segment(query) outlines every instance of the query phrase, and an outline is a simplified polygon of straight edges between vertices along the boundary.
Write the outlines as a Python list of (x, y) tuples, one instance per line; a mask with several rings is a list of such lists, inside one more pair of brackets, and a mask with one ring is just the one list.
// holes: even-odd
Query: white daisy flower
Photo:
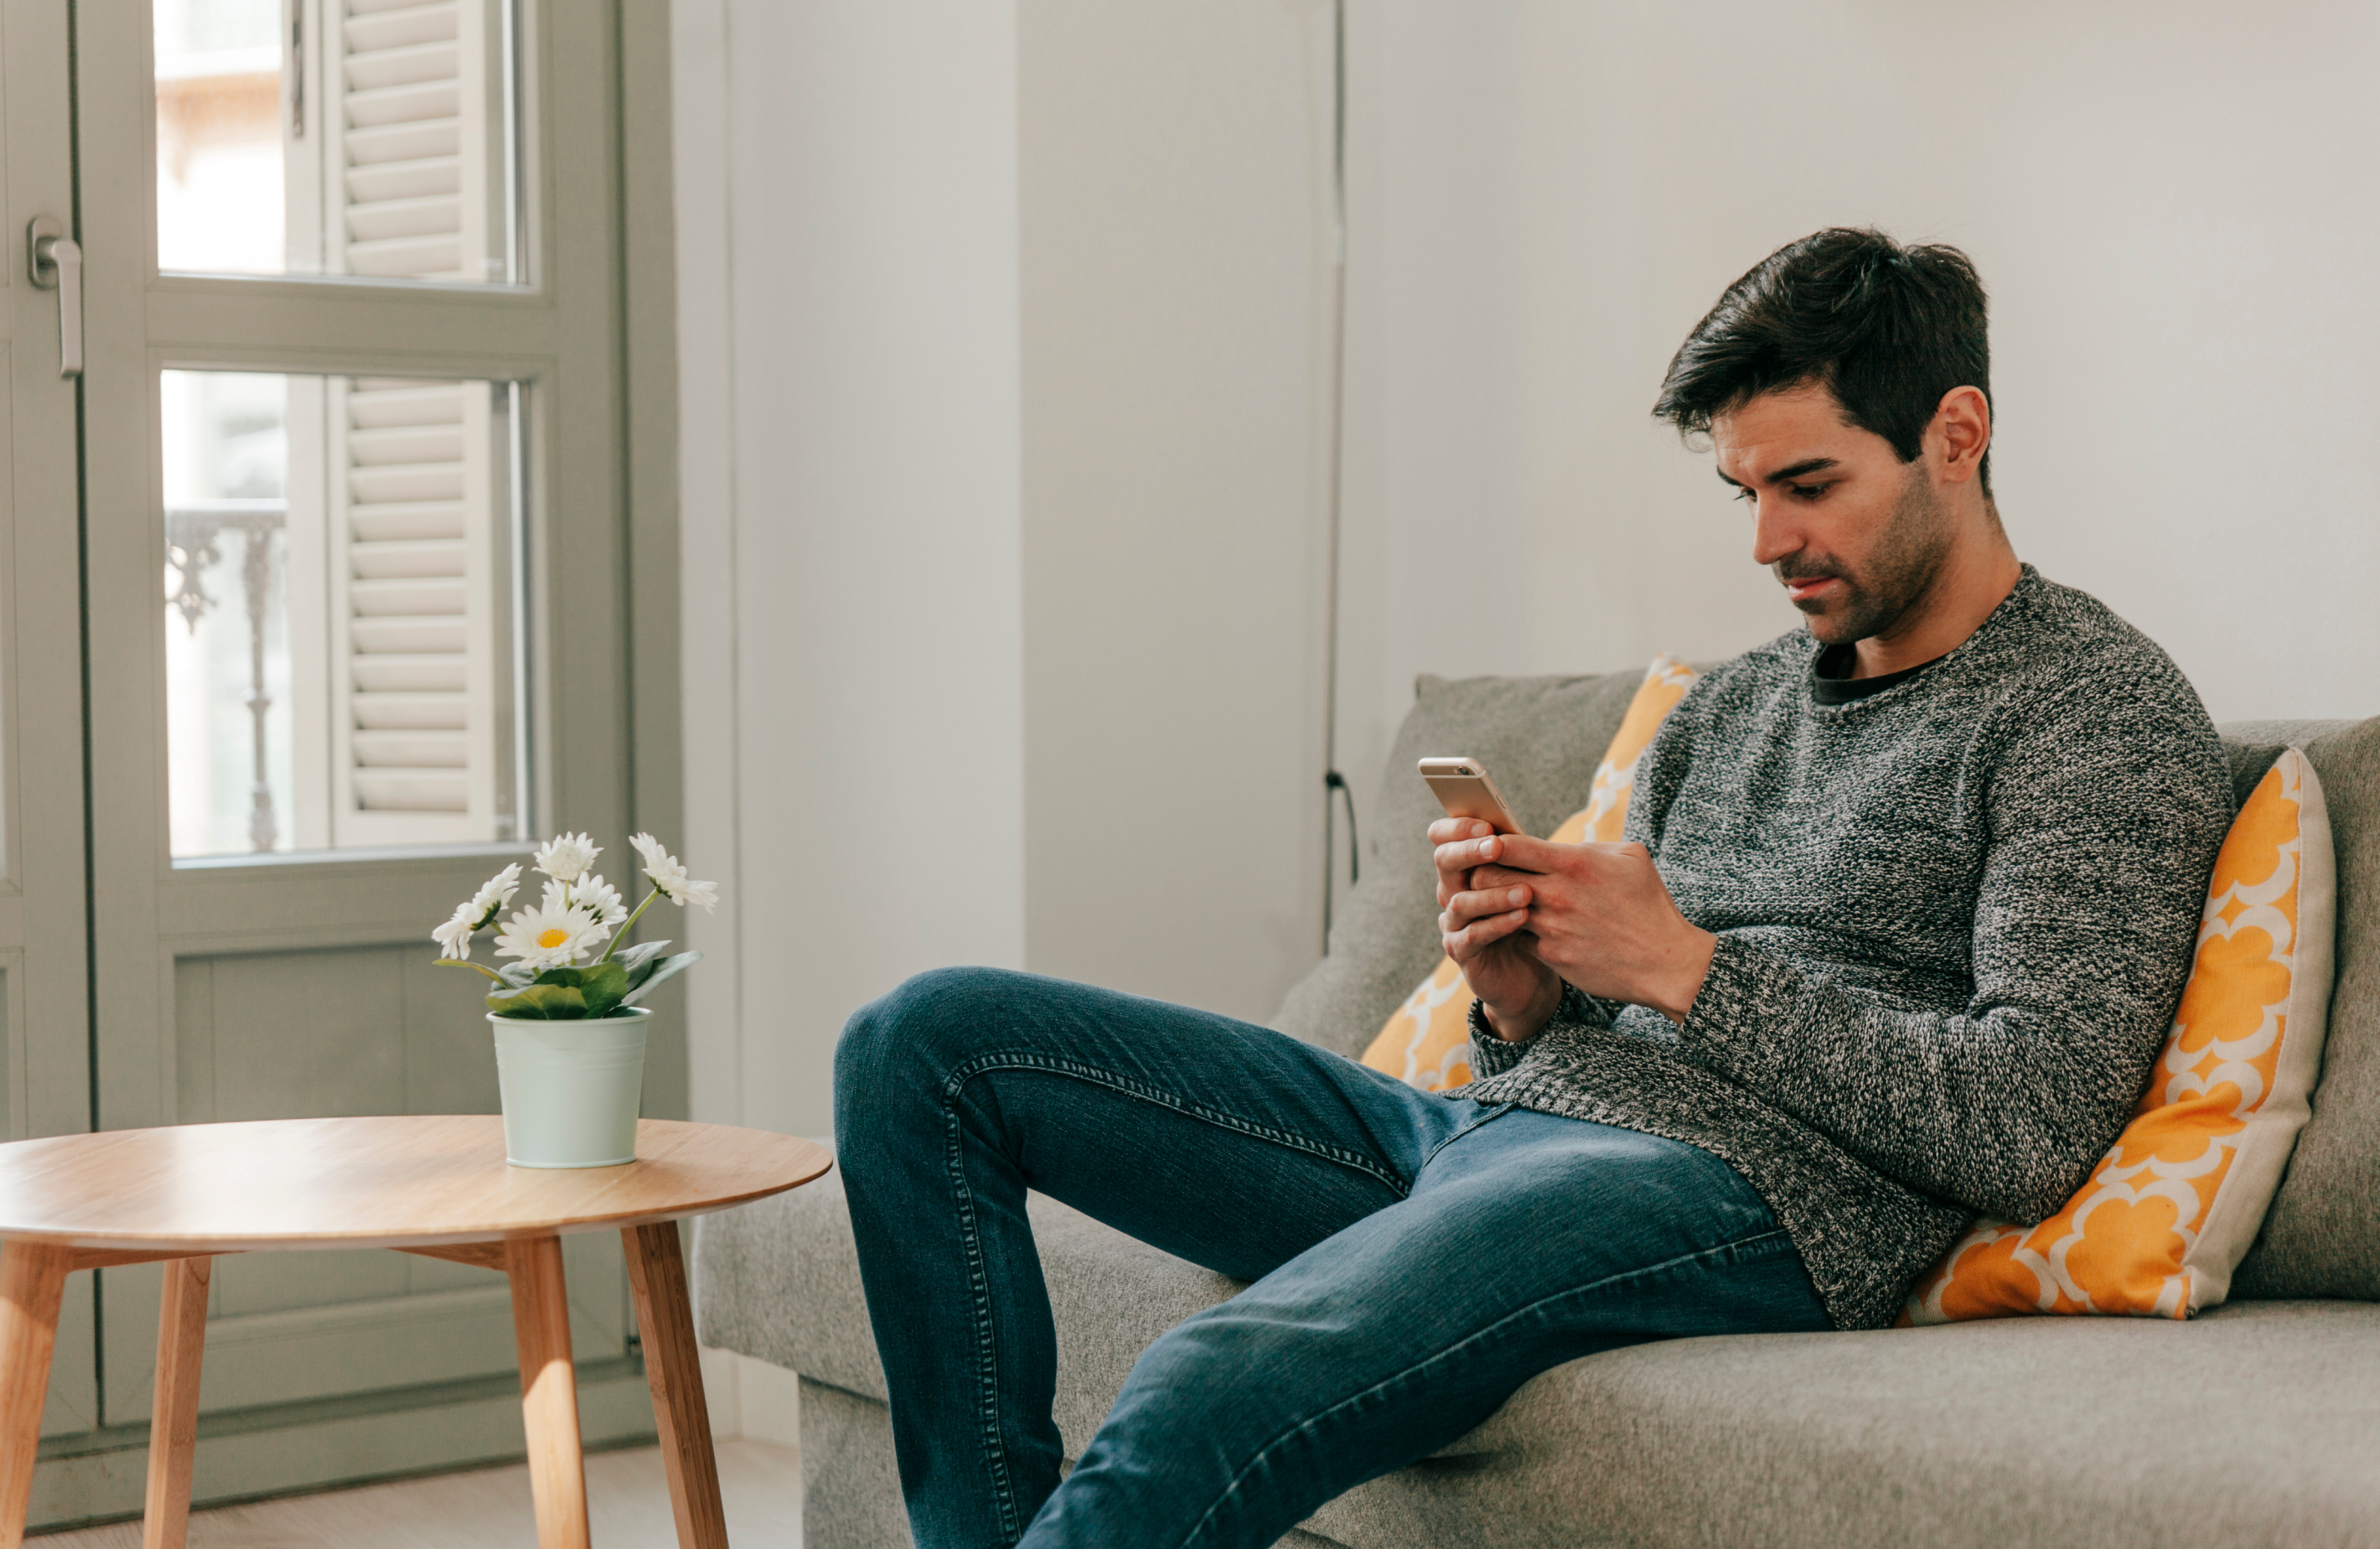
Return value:
[(600, 875), (589, 875), (568, 884), (551, 879), (543, 886), (541, 907), (549, 912), (577, 909), (592, 913), (606, 929), (616, 927), (629, 916), (619, 892)]
[(448, 921), (433, 930), (431, 938), (441, 945), (441, 958), (466, 960), (469, 959), (471, 939), (480, 923), (472, 901), (468, 900), (458, 906), (454, 915)]
[(475, 917), (483, 925), (492, 918), (494, 912), (511, 900), (518, 887), (522, 869), (519, 862), (509, 864), (480, 888), (469, 904)]
[(630, 845), (644, 860), (643, 869), (649, 876), (656, 866), (677, 867), (677, 863), (660, 842), (648, 833), (640, 832), (631, 835)]
[(603, 933), (601, 924), (590, 912), (578, 909), (553, 910), (541, 907), (516, 912), (499, 933), (495, 955), (520, 958), (525, 966), (541, 970), (548, 968), (577, 965), (578, 958), (600, 945)]
[(631, 843), (644, 860), (643, 872), (660, 891), (681, 908), (691, 902), (699, 904), (708, 910), (715, 909), (718, 899), (716, 883), (690, 881), (686, 868), (650, 835), (640, 833), (632, 836)]
[(468, 961), (473, 934), (490, 922), (515, 894), (520, 881), (521, 866), (513, 862), (482, 885), (471, 898), (457, 906), (454, 917), (432, 932), (432, 939), (442, 946), (442, 957)]
[(559, 835), (539, 848), (533, 859), (536, 869), (563, 883), (575, 882), (590, 869), (601, 848), (592, 844), (589, 834)]
[(616, 927), (625, 921), (629, 912), (619, 892), (600, 875), (591, 875), (582, 879), (569, 889), (573, 906), (590, 911), (605, 930)]

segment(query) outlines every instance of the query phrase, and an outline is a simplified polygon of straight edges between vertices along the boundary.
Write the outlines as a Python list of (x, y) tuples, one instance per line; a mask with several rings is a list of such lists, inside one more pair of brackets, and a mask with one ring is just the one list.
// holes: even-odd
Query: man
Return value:
[[(2127, 1118), (2184, 982), (2204, 884), (2232, 807), (2221, 749), (2194, 692), (2161, 651), (2095, 602), (2019, 564), (1992, 502), (1985, 293), (1963, 254), (1833, 229), (1785, 247), (1730, 287), (1674, 359), (1655, 412), (1714, 446), (1719, 477), (1752, 508), (1755, 559), (1775, 572), (1807, 625), (1706, 675), (1673, 712), (1639, 766), (1625, 845), (1558, 846), (1451, 820), (1433, 824), (1443, 940), (1475, 991), (1475, 1083), (1433, 1096), (1263, 1028), (1082, 986), (982, 970), (927, 974), (854, 1017), (837, 1055), (837, 1133), (867, 1296), (889, 1385), (902, 1482), (919, 1546), (1268, 1544), (1333, 1495), (1456, 1441), (1535, 1372), (1593, 1351), (1670, 1336), (1877, 1326), (1974, 1213), (2036, 1221), (2062, 1204)], [(1157, 1340), (1062, 1485), (1050, 1316), (1024, 1206), (1028, 1187), (1251, 1287)]]

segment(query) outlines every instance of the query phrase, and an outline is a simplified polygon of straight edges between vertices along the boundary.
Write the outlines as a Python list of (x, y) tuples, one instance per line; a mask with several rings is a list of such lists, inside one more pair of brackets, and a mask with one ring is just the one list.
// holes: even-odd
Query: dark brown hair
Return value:
[[(1990, 402), (1986, 295), (1973, 264), (1961, 250), (1947, 245), (1904, 246), (1875, 229), (1833, 227), (1783, 246), (1730, 285), (1677, 350), (1652, 412), (1684, 433), (1708, 432), (1714, 419), (1769, 392), (1816, 383), (1829, 388), (1850, 422), (1883, 437), (1905, 463), (1919, 457), (1923, 434), (1945, 395), (1956, 386), (1973, 385)], [(1990, 496), (1988, 451), (1979, 470), (1982, 493)]]

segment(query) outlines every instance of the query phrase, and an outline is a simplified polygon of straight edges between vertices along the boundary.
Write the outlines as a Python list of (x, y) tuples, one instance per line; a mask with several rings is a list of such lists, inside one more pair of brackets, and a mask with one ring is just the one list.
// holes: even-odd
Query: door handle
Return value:
[(35, 288), (57, 290), (59, 298), (61, 377), (76, 377), (83, 372), (81, 274), (82, 260), (79, 246), (70, 238), (54, 216), (36, 216), (28, 226), (28, 274)]

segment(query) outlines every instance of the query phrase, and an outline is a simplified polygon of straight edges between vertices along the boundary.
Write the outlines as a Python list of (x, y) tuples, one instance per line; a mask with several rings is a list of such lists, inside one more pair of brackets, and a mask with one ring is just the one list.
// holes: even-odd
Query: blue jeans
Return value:
[[(1829, 1327), (1798, 1254), (1757, 1193), (1723, 1161), (1687, 1145), (1602, 1125), (1430, 1093), (1264, 1027), (1083, 985), (999, 970), (954, 969), (919, 976), (851, 1018), (835, 1055), (836, 1136), (868, 1304), (888, 1384), (900, 1478), (918, 1549), (1268, 1545), (1329, 1499), (1456, 1442), (1535, 1373), (1591, 1352), (1667, 1336)], [(1111, 1411), (1061, 1484), (1053, 1321), (1025, 1205), (1030, 1188), (1148, 1243), (1252, 1285), (1232, 1299), (1184, 1321), (1142, 1353)]]

